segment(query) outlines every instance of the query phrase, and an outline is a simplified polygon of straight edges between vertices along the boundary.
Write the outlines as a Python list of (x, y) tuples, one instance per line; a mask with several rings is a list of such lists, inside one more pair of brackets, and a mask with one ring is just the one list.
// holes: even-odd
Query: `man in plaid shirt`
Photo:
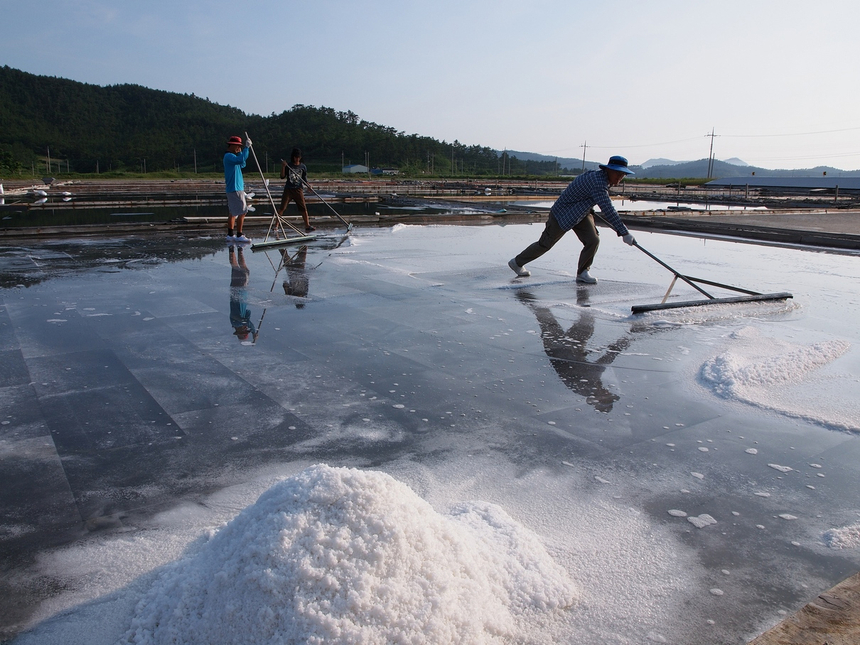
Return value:
[(528, 247), (507, 264), (520, 278), (531, 275), (524, 265), (540, 257), (556, 244), (566, 232), (572, 229), (583, 245), (578, 264), (576, 283), (595, 284), (598, 280), (590, 275), (589, 271), (599, 245), (599, 235), (595, 225), (593, 206), (599, 206), (601, 215), (628, 245), (634, 245), (635, 241), (612, 204), (609, 195), (609, 188), (618, 185), (625, 176), (633, 173), (628, 167), (627, 159), (620, 156), (612, 156), (606, 165), (601, 164), (598, 170), (585, 172), (571, 182), (551, 208), (547, 223), (539, 240)]

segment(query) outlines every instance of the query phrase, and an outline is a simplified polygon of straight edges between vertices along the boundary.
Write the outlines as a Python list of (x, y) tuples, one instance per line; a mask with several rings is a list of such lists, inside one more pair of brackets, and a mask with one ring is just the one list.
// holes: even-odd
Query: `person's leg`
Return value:
[(553, 247), (561, 238), (566, 233), (561, 228), (553, 216), (550, 213), (544, 230), (538, 241), (530, 245), (514, 258), (514, 262), (520, 267), (536, 259), (541, 256)]
[(238, 228), (241, 231), (244, 216), (247, 211), (247, 203), (243, 191), (227, 193), (228, 213), (229, 213), (227, 229), (227, 236), (234, 236), (237, 215), (239, 217)]
[(243, 225), (245, 217), (247, 213), (247, 211), (238, 216), (237, 220), (236, 233), (236, 237), (242, 236), (243, 232)]
[(586, 217), (577, 224), (572, 229), (580, 241), (583, 245), (583, 249), (580, 255), (578, 265), (577, 275), (590, 269), (599, 246), (599, 234), (595, 225), (594, 216), (589, 213)]
[(280, 205), (278, 209), (278, 215), (282, 217), (290, 201), (290, 190), (286, 187), (285, 187), (282, 194), (281, 201)]
[(309, 216), (303, 192), (301, 189), (295, 189), (293, 196), (304, 222), (306, 231), (309, 232), (315, 229), (310, 225)]

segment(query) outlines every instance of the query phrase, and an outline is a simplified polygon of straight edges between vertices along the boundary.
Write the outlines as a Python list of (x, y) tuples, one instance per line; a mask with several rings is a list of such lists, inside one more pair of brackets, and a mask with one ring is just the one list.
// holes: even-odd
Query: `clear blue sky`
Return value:
[(587, 159), (597, 162), (616, 152), (639, 164), (656, 156), (679, 160), (706, 158), (711, 143), (705, 135), (715, 128), (714, 152), (717, 159), (739, 158), (751, 164), (772, 168), (800, 168), (826, 164), (848, 169), (860, 169), (860, 58), (857, 54), (860, 3), (855, 0), (760, 0), (607, 2), (570, 0), (489, 1), (331, 0), (228, 2), (221, 0), (1, 0), (4, 36), (0, 42), (0, 64), (35, 73), (102, 85), (129, 83), (201, 96), (257, 114), (278, 113), (298, 103), (353, 111), (366, 120), (442, 140), (579, 158), (587, 141)]

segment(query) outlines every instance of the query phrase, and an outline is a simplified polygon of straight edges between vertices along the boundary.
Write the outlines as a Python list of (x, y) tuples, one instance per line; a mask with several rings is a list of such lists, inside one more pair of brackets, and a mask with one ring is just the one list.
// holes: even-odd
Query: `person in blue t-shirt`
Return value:
[(244, 220), (248, 210), (242, 171), (246, 164), (251, 144), (251, 139), (246, 138), (244, 145), (240, 136), (231, 136), (227, 142), (228, 150), (225, 154), (223, 160), (228, 207), (229, 213), (227, 239), (232, 242), (247, 242), (251, 241), (242, 232)]
[(551, 208), (545, 228), (540, 238), (509, 261), (508, 266), (520, 277), (527, 277), (531, 273), (524, 265), (543, 255), (559, 241), (567, 231), (573, 230), (583, 245), (577, 266), (576, 283), (595, 284), (598, 280), (590, 275), (589, 271), (599, 245), (599, 236), (594, 220), (594, 205), (599, 206), (601, 216), (629, 246), (636, 242), (612, 205), (608, 188), (618, 185), (626, 175), (634, 173), (628, 168), (628, 160), (620, 156), (612, 156), (607, 164), (599, 164), (599, 170), (585, 172), (571, 182)]

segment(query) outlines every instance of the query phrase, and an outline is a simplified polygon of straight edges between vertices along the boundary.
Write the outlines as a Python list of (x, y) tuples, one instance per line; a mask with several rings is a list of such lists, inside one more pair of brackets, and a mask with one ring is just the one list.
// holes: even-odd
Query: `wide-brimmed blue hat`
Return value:
[(598, 168), (613, 170), (624, 173), (625, 175), (630, 174), (635, 174), (633, 171), (629, 170), (627, 159), (621, 156), (611, 156), (607, 164), (600, 164)]

